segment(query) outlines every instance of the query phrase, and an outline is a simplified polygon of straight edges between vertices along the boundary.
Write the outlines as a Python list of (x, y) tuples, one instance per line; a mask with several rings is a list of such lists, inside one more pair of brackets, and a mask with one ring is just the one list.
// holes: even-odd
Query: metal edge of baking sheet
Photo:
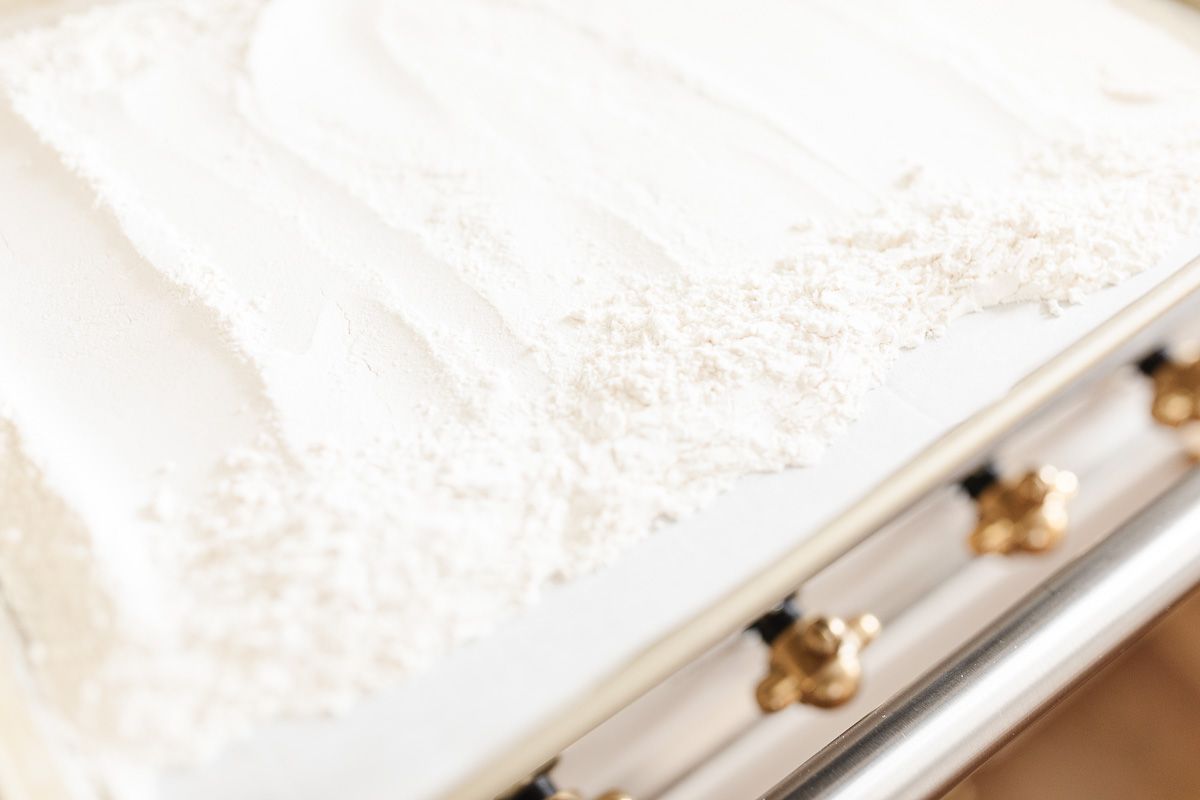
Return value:
[[(1155, 328), (1165, 327), (1187, 297), (1200, 289), (1200, 258), (1197, 257), (1017, 383), (1006, 395), (954, 428), (782, 557), (633, 658), (577, 700), (561, 708), (555, 718), (476, 771), (448, 795), (448, 800), (485, 800), (500, 793), (703, 652), (765, 612), (808, 579), (934, 489), (952, 480), (1003, 436), (1034, 417), (1067, 387), (1101, 376), (1119, 364), (1119, 351), (1139, 343), (1149, 348)], [(55, 751), (26, 671), (8, 609), (0, 613), (0, 695), (5, 711), (0, 717), (0, 796), (7, 800), (59, 800), (81, 796), (70, 788), (61, 755)]]
[(1187, 298), (1200, 290), (1200, 257), (1196, 257), (1014, 385), (1009, 392), (939, 438), (916, 457), (875, 486), (828, 523), (807, 536), (787, 553), (646, 649), (559, 711), (548, 723), (486, 763), (446, 795), (447, 800), (487, 800), (505, 791), (605, 720), (719, 642), (756, 619), (811, 577), (939, 486), (955, 480), (1001, 438), (1034, 419), (1068, 388), (1079, 388), (1105, 376), (1133, 356), (1125, 350), (1154, 347), (1153, 335), (1171, 324)]

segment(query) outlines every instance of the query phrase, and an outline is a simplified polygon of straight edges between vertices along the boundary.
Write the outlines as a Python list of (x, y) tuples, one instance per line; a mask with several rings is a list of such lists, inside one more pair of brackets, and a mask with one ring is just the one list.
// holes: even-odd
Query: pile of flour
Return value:
[[(900, 352), (942, 333), (955, 317), (1001, 303), (1041, 301), (1050, 313), (1147, 267), (1200, 224), (1200, 54), (1123, 10), (1068, 0), (974, 6), (760, 2), (739, 8), (733, 30), (723, 3), (267, 2), (118, 2), (11, 40), (0, 49), (0, 74), (14, 109), (91, 192), (130, 246), (149, 307), (187, 310), (188, 330), (217, 366), (175, 363), (171, 378), (203, 397), (230, 419), (181, 444), (97, 413), (94, 426), (127, 432), (104, 440), (113, 475), (71, 477), (72, 444), (55, 441), (29, 395), (0, 395), (0, 585), (27, 638), (38, 678), (77, 735), (101, 748), (161, 761), (195, 757), (266, 717), (333, 711), (412, 672), (532, 602), (544, 586), (598, 569), (664, 522), (694, 512), (744, 474), (812, 464), (854, 417)], [(171, 417), (172, 411), (115, 385), (136, 415)], [(80, 266), (103, 284), (117, 269), (100, 262)]]

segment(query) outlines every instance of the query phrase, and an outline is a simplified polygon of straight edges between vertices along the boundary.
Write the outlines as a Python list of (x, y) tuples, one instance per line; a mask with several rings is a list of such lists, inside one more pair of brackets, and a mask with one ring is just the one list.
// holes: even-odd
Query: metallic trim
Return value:
[(1026, 724), (1200, 582), (1200, 472), (1191, 471), (1140, 514), (1039, 586), (1027, 599), (896, 698), (874, 710), (767, 794), (763, 800), (890, 798), (901, 800), (938, 796), (1012, 737)]
[(658, 684), (703, 653), (770, 610), (803, 583), (934, 490), (961, 477), (1001, 439), (1041, 415), (1066, 388), (1081, 388), (1103, 379), (1125, 363), (1137, 360), (1157, 345), (1155, 338), (1180, 319), (1186, 299), (1200, 289), (1200, 258), (1194, 259), (1015, 385), (1009, 393), (945, 435), (831, 521), (752, 578), (634, 657), (631, 661), (567, 705), (537, 731), (499, 754), (449, 793), (445, 800), (476, 800), (495, 796)]
[[(652, 645), (560, 711), (532, 735), (521, 740), (476, 771), (449, 794), (446, 800), (481, 800), (503, 792), (605, 720), (725, 638), (762, 616), (801, 584), (920, 500), (925, 494), (962, 476), (998, 441), (1047, 409), (1058, 394), (1100, 380), (1126, 361), (1136, 360), (1159, 344), (1153, 338), (1179, 320), (1185, 300), (1200, 289), (1200, 258), (1193, 260), (1014, 386), (1006, 396), (956, 427), (780, 559)], [(0, 718), (0, 763), (9, 769), (2, 785), (14, 800), (22, 800), (17, 790), (32, 779), (45, 780), (32, 765), (5, 763), (2, 756), (27, 752), (31, 741), (46, 742), (42, 725), (28, 726), (21, 721), (37, 717), (35, 702), (29, 694), (13, 692), (16, 717)], [(25, 672), (19, 648), (0, 637), (0, 687), (23, 682)], [(63, 797), (75, 782), (63, 775)]]

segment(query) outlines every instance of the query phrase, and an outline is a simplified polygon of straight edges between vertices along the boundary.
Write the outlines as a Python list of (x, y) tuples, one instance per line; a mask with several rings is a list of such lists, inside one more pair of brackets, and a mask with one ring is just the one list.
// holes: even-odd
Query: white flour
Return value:
[[(86, 327), (114, 380), (81, 434), (22, 389), (21, 372), (0, 357), (5, 419), (0, 435), (0, 586), (28, 638), (42, 684), (80, 737), (98, 747), (156, 761), (192, 757), (269, 716), (330, 710), (394, 682), (535, 599), (542, 586), (602, 567), (662, 521), (691, 513), (746, 473), (810, 464), (850, 421), (902, 349), (918, 345), (964, 313), (1019, 299), (1068, 304), (1147, 267), (1200, 221), (1200, 55), (1120, 10), (1088, 3), (917, 4), (749, 3), (730, 30), (723, 3), (333, 3), (278, 0), (267, 3), (120, 3), (7, 43), (0, 65), (14, 108), (98, 198), (132, 248), (130, 273), (97, 259), (41, 300), (51, 314), (97, 298), (97, 324)], [(0, 304), (16, 320), (31, 299), (11, 296)], [(0, 320), (4, 337), (33, 336)]]

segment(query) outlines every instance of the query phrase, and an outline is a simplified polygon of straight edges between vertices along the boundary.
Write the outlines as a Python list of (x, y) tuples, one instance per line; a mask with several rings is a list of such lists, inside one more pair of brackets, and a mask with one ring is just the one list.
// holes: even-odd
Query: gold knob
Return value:
[(882, 623), (872, 614), (863, 614), (846, 620), (836, 617), (820, 617), (800, 619), (776, 636), (770, 644), (768, 673), (758, 685), (756, 695), (759, 706), (765, 712), (776, 712), (796, 702), (826, 708), (836, 707), (850, 700), (856, 693), (861, 682), (862, 670), (859, 654), (880, 632)]
[(1042, 552), (1052, 548), (1062, 540), (1068, 528), (1068, 504), (1077, 492), (1079, 482), (1073, 473), (1046, 465), (1015, 480), (993, 480), (976, 494), (978, 521), (969, 538), (970, 547), (978, 554), (1025, 552)]
[(1154, 393), (1151, 409), (1152, 415), (1159, 423), (1172, 427), (1180, 427), (1191, 422), (1200, 421), (1200, 358), (1190, 357), (1181, 359), (1169, 357), (1165, 352), (1160, 350), (1143, 359), (1138, 366), (1153, 381)]

